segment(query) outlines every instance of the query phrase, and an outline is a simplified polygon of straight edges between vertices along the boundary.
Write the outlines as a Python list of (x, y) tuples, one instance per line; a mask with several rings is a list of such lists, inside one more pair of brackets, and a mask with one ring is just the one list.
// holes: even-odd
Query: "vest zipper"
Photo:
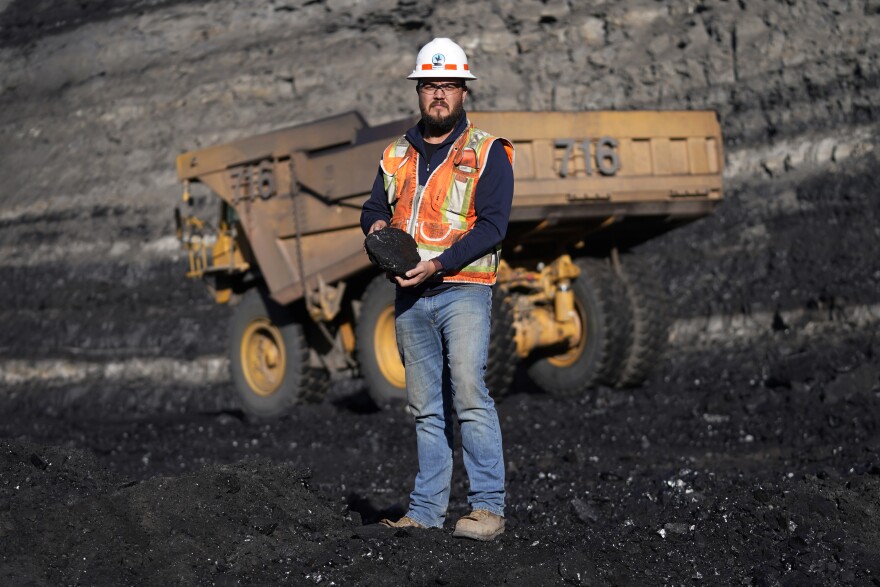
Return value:
[[(430, 158), (427, 165), (428, 177), (424, 185), (418, 185), (414, 199), (412, 210), (412, 215), (409, 224), (409, 233), (414, 239), (418, 221), (417, 221), (423, 193), (425, 189), (432, 179), (433, 173), (430, 168)], [(446, 156), (440, 166), (444, 164), (454, 152), (459, 150), (455, 148), (459, 138), (451, 144)], [(419, 160), (421, 156), (416, 150), (416, 173), (418, 178)], [(464, 135), (470, 131), (469, 127), (464, 130)], [(462, 144), (462, 149), (467, 142), (467, 141)]]

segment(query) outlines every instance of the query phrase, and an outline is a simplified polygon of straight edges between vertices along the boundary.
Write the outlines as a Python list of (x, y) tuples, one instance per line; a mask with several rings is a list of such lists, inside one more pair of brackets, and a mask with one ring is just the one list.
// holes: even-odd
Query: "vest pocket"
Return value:
[(453, 228), (450, 224), (431, 222), (421, 222), (418, 229), (421, 242), (435, 246), (441, 246), (445, 248), (456, 242), (464, 235), (466, 231)]
[(475, 187), (476, 177), (456, 171), (452, 175), (452, 181), (448, 191), (441, 192), (438, 190), (433, 201), (436, 209), (445, 209), (447, 213), (464, 217), (468, 214), (471, 204), (470, 200)]
[(454, 168), (454, 172), (456, 176), (461, 176), (464, 178), (475, 178), (479, 177), (479, 171), (477, 168), (461, 165)]

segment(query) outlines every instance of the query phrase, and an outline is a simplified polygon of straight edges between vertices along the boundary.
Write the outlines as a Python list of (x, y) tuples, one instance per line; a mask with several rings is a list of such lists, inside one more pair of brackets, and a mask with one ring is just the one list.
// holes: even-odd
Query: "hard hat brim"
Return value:
[(431, 70), (415, 70), (406, 78), (413, 80), (421, 79), (440, 78), (474, 80), (479, 79), (468, 71), (449, 70), (443, 69), (433, 69)]

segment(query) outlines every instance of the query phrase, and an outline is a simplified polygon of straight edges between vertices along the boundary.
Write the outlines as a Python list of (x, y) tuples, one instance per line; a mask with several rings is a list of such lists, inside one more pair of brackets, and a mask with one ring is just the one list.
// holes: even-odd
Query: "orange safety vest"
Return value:
[[(492, 144), (497, 140), (501, 141), (513, 166), (514, 152), (512, 143), (506, 139), (492, 136), (468, 123), (468, 127), (452, 145), (444, 162), (433, 170), (424, 186), (418, 185), (418, 153), (404, 136), (389, 145), (384, 152), (381, 165), (388, 202), (392, 210), (391, 226), (407, 231), (415, 239), (421, 259), (428, 260), (438, 256), (472, 229), (477, 219), (474, 204), (474, 196)], [(501, 249), (500, 244), (484, 256), (457, 270), (448, 269), (442, 278), (444, 282), (459, 283), (474, 283), (491, 285), (495, 283)]]

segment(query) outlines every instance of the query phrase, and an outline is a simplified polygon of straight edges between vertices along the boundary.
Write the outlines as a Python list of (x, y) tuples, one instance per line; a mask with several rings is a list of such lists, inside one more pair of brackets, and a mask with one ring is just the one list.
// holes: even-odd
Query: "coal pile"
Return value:
[[(358, 392), (340, 382), (327, 403), (303, 406), (281, 422), (248, 423), (233, 409), (175, 414), (82, 397), (77, 404), (88, 416), (69, 406), (50, 416), (15, 414), (15, 403), (3, 407), (12, 417), (3, 424), (2, 500), (0, 557), (7, 585), (28, 578), (48, 584), (87, 582), (96, 576), (115, 584), (164, 584), (175, 581), (223, 584), (283, 583), (534, 584), (616, 585), (686, 583), (763, 585), (834, 584), (879, 584), (880, 534), (874, 521), (880, 506), (880, 359), (875, 335), (857, 331), (815, 339), (771, 330), (755, 343), (681, 353), (670, 359), (665, 376), (636, 391), (620, 392), (601, 388), (578, 400), (557, 399), (531, 390), (526, 383), (499, 407), (507, 459), (508, 529), (495, 543), (481, 544), (451, 538), (451, 522), (465, 512), (466, 481), (458, 458), (447, 529), (435, 531), (382, 531), (371, 525), (383, 517), (402, 515), (416, 465), (414, 431), (405, 412), (373, 412), (358, 401)], [(45, 402), (61, 401), (63, 390), (41, 389)]]
[[(5, 508), (0, 518), (5, 537), (0, 550), (4, 564), (0, 577), (6, 585), (20, 584), (24, 577), (40, 578), (46, 584), (198, 584), (208, 581), (221, 584), (236, 584), (238, 580), (253, 584), (275, 583), (297, 569), (334, 556), (328, 536), (345, 535), (349, 517), (308, 490), (309, 472), (258, 460), (226, 466), (209, 466), (193, 474), (176, 477), (157, 477), (142, 482), (125, 480), (106, 472), (88, 453), (3, 441), (0, 446), (3, 456), (3, 493)], [(248, 569), (244, 573), (236, 572), (234, 581), (224, 581), (225, 574), (232, 569)]]

